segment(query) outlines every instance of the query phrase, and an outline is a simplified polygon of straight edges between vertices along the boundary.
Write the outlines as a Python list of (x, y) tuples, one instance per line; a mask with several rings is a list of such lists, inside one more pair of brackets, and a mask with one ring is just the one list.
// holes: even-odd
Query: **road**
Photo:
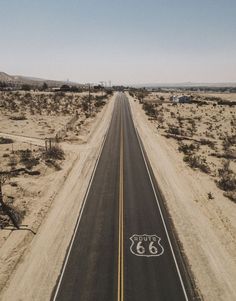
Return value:
[(128, 98), (122, 93), (117, 93), (112, 119), (102, 151), (87, 195), (77, 225), (61, 274), (52, 296), (53, 301), (149, 301), (153, 300), (158, 301), (175, 301), (190, 300), (186, 289), (184, 280), (175, 250), (175, 245), (171, 242), (170, 227), (163, 211), (163, 202), (159, 194), (147, 159), (133, 123)]

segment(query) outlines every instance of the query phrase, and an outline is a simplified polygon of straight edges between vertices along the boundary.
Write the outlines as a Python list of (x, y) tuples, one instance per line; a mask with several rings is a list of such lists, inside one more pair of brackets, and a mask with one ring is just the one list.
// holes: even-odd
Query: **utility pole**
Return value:
[(91, 83), (88, 84), (89, 90), (89, 102), (90, 104), (91, 97), (90, 84)]
[(103, 95), (103, 91), (104, 85), (104, 81), (99, 82), (101, 83), (102, 87), (102, 97)]

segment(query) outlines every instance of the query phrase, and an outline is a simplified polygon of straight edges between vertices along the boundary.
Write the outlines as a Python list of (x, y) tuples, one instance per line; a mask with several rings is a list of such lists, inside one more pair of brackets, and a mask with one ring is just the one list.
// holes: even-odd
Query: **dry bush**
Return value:
[(147, 115), (151, 117), (155, 117), (155, 114), (156, 112), (154, 104), (149, 103), (145, 102), (143, 104), (143, 108)]
[(169, 127), (167, 131), (169, 133), (175, 135), (182, 135), (182, 130), (175, 126), (171, 125), (169, 125)]
[(199, 155), (188, 154), (190, 155), (185, 155), (183, 159), (191, 168), (197, 168), (204, 172), (205, 173), (210, 173), (210, 169), (207, 163), (206, 158), (203, 157)]
[(31, 169), (35, 166), (39, 164), (39, 159), (34, 157), (31, 150), (27, 149), (25, 150), (21, 150), (17, 151), (17, 153), (20, 157), (20, 163), (24, 165), (27, 169)]
[(234, 172), (230, 169), (230, 161), (226, 161), (223, 165), (223, 168), (218, 170), (219, 176), (220, 178), (218, 182), (217, 183), (219, 188), (225, 191), (235, 191), (236, 189), (236, 176)]
[(14, 141), (12, 139), (8, 138), (0, 137), (0, 144), (12, 144)]
[(18, 161), (16, 156), (10, 156), (9, 158), (9, 162), (8, 165), (12, 168), (10, 169), (14, 169), (17, 165)]
[(226, 151), (231, 147), (235, 145), (236, 145), (236, 135), (228, 136), (228, 135), (224, 137), (222, 144), (225, 151)]
[(26, 212), (24, 210), (20, 210), (14, 206), (7, 204), (3, 203), (5, 204), (2, 206), (0, 206), (0, 229), (2, 229), (13, 224), (17, 228), (19, 228), (19, 226), (21, 223)]
[(179, 152), (183, 152), (186, 155), (192, 154), (196, 151), (198, 151), (200, 147), (199, 144), (196, 143), (186, 144), (182, 142), (179, 142), (179, 146), (178, 148)]
[(105, 99), (96, 99), (95, 104), (94, 102), (95, 107), (99, 107), (97, 108), (102, 107), (107, 103), (103, 100)]
[(60, 160), (64, 160), (65, 156), (65, 154), (63, 150), (59, 145), (54, 145), (56, 146), (53, 146), (46, 151), (44, 153), (45, 158), (48, 159)]
[(236, 202), (236, 190), (234, 191), (229, 191), (224, 193), (224, 197), (225, 196), (231, 200), (235, 202)]
[(215, 149), (215, 142), (207, 139), (201, 138), (200, 141), (201, 146), (202, 145), (206, 145), (213, 149)]
[(27, 119), (24, 115), (20, 115), (18, 116), (11, 116), (10, 119), (13, 120), (19, 121), (22, 120), (27, 120)]

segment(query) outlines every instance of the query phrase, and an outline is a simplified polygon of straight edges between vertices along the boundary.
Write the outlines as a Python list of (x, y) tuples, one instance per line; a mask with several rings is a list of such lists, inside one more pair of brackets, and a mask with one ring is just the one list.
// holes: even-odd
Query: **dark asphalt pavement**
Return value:
[(53, 293), (52, 300), (57, 301), (153, 301), (175, 301), (190, 300), (187, 295), (181, 271), (174, 250), (175, 246), (171, 244), (171, 237), (168, 233), (168, 220), (165, 221), (159, 194), (155, 192), (156, 187), (149, 164), (140, 144), (133, 122), (128, 100), (124, 93), (118, 93), (116, 100), (111, 123), (99, 162), (97, 166), (75, 237), (60, 277)]

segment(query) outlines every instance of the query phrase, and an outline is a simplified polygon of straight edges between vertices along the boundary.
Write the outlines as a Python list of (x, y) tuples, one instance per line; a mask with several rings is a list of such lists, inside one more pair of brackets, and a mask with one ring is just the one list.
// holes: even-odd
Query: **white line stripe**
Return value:
[(90, 190), (97, 168), (105, 144), (109, 129), (111, 124), (112, 118), (111, 119), (108, 128), (104, 137), (103, 143), (102, 143), (101, 147), (100, 152), (93, 170), (92, 176), (91, 176), (89, 184), (83, 201), (82, 206), (80, 209), (80, 211), (78, 219), (76, 223), (76, 227), (75, 227), (71, 242), (70, 243), (69, 249), (67, 253), (65, 261), (63, 265), (63, 268), (61, 273), (60, 278), (57, 285), (56, 291), (53, 298), (53, 301), (57, 301), (56, 300), (60, 287), (65, 271), (68, 261), (73, 245), (77, 232), (80, 222), (84, 209)]
[(135, 126), (134, 129), (135, 127), (136, 136), (137, 136), (140, 147), (145, 164), (150, 180), (151, 184), (154, 194), (156, 200), (160, 213), (161, 217), (164, 227), (167, 237), (173, 257), (174, 261), (177, 271), (181, 284), (184, 294), (186, 301), (189, 301), (183, 281), (178, 265), (174, 252), (171, 242), (166, 225), (162, 211), (160, 205), (155, 189), (151, 176), (147, 162), (144, 154), (143, 149), (141, 142), (141, 138), (140, 138), (137, 130)]

